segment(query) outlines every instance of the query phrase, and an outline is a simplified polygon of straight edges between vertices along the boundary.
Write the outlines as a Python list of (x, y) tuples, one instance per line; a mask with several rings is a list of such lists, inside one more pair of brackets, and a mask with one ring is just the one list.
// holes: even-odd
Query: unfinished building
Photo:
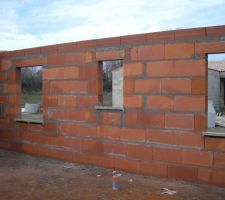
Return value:
[[(215, 134), (204, 134), (207, 130), (207, 112), (208, 92), (207, 85), (208, 75), (207, 54), (225, 52), (225, 26), (158, 32), (84, 41), (19, 50), (2, 52), (0, 54), (0, 147), (2, 148), (74, 162), (97, 165), (142, 174), (225, 186), (225, 141), (223, 132)], [(40, 113), (25, 113), (21, 111), (21, 67), (42, 66), (42, 103)], [(114, 78), (114, 89), (112, 89), (112, 98), (116, 99), (114, 104), (104, 104), (103, 62), (116, 60), (123, 62), (119, 70), (112, 72), (121, 78)]]

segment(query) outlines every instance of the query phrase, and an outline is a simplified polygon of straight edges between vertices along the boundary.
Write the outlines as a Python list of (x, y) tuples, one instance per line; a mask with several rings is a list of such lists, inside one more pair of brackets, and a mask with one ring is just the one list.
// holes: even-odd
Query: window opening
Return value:
[(103, 81), (103, 89), (102, 106), (109, 107), (113, 107), (122, 108), (123, 106), (123, 75), (122, 60), (115, 60), (111, 61), (102, 61), (102, 69), (103, 73), (102, 77)]
[(16, 118), (15, 120), (20, 122), (39, 123), (43, 123), (42, 110), (42, 66), (34, 66), (32, 67), (22, 67), (21, 70), (21, 117)]
[(207, 132), (210, 132), (213, 136), (213, 133), (218, 136), (225, 136), (225, 53), (220, 53), (222, 54), (208, 54), (208, 128)]

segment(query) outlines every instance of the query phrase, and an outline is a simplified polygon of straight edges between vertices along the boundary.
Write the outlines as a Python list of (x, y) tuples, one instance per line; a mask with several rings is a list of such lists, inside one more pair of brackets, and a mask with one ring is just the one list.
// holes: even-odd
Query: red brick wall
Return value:
[[(85, 41), (47, 46), (1, 53), (0, 90), (0, 101), (5, 107), (5, 117), (0, 119), (0, 147), (24, 152), (36, 155), (42, 155), (75, 162), (96, 165), (149, 175), (187, 180), (202, 183), (207, 183), (225, 186), (225, 141), (221, 138), (206, 138), (202, 137), (202, 131), (206, 130), (207, 110), (207, 68), (206, 53), (212, 53), (225, 52), (225, 26), (201, 28), (151, 33)], [(40, 65), (44, 66), (43, 75), (43, 107), (44, 125), (20, 123), (14, 121), (15, 116), (20, 115), (20, 73), (18, 67)], [(102, 111), (94, 109), (101, 95), (101, 83), (99, 77), (99, 60), (123, 59), (124, 73), (124, 111)]]

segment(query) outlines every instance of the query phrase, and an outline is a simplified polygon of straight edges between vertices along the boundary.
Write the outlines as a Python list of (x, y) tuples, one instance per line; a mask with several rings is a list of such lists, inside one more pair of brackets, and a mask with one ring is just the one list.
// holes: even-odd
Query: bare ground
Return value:
[[(169, 200), (173, 199), (178, 200), (225, 200), (225, 188), (206, 185), (200, 185), (182, 181), (170, 180), (156, 178), (121, 172), (123, 174), (119, 179), (120, 190), (116, 191), (112, 191), (112, 185), (111, 180), (112, 174), (112, 170), (98, 167), (81, 165), (57, 160), (40, 157), (35, 157), (20, 153), (13, 152), (0, 149), (0, 200), (49, 200), (53, 199), (62, 200), (86, 200), (109, 200), (113, 199), (118, 200)], [(177, 193), (171, 196), (159, 194), (164, 187), (177, 191)]]

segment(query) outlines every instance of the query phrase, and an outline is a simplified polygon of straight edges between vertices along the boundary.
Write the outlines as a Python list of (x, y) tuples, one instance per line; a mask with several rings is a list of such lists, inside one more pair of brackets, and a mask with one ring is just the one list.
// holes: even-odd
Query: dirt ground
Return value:
[[(51, 200), (73, 200), (71, 199), (80, 200), (143, 200), (225, 200), (225, 188), (206, 185), (199, 185), (182, 181), (169, 180), (143, 176), (122, 172), (116, 172), (122, 174), (118, 181), (121, 189), (117, 191), (112, 191), (112, 184), (111, 180), (112, 176), (112, 170), (98, 167), (87, 166), (40, 157), (35, 157), (19, 153), (2, 150), (0, 148), (0, 200)], [(162, 188), (167, 188), (178, 192), (172, 196), (160, 194)]]

